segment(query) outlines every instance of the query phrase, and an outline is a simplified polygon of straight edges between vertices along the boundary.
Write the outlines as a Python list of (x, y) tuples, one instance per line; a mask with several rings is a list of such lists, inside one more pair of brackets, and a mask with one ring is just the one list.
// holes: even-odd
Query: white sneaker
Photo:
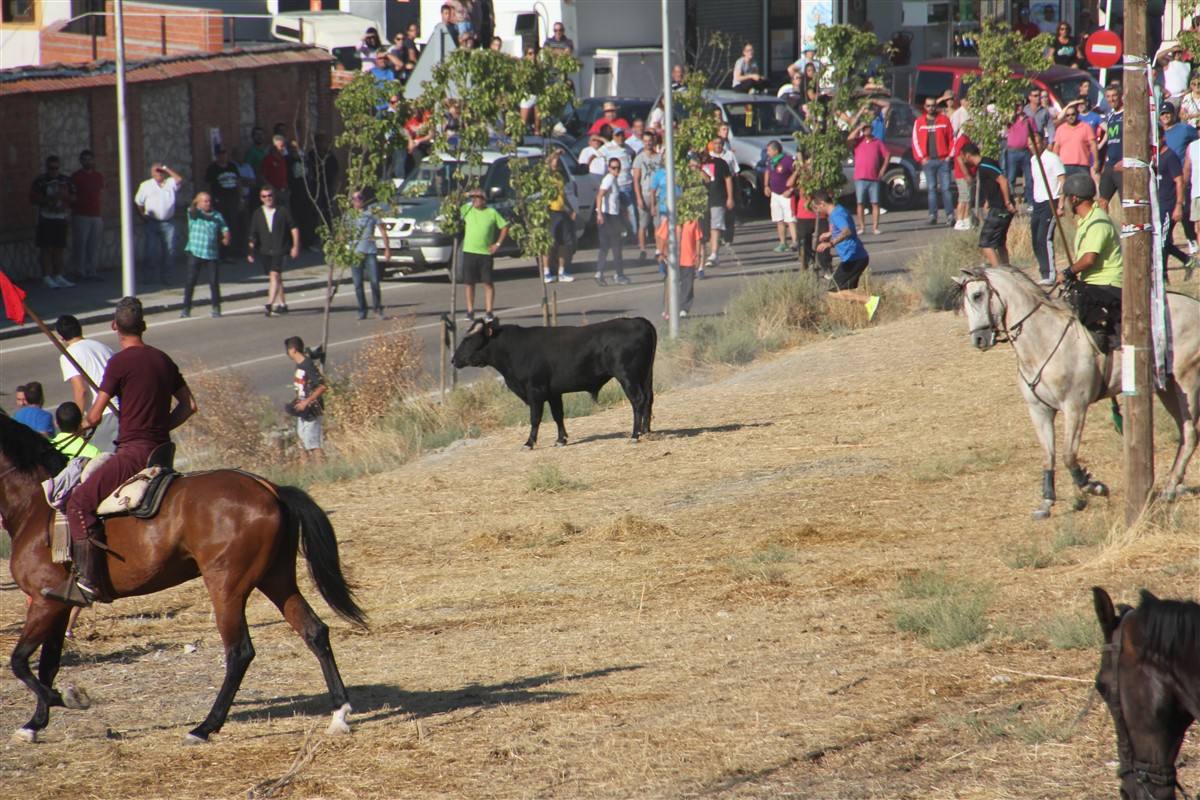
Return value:
[(1057, 283), (1054, 278), (1042, 278), (1037, 281), (1038, 285), (1048, 287), (1053, 286)]
[(56, 289), (61, 288), (53, 276), (47, 276), (49, 275), (43, 277), (43, 284), (47, 287), (52, 289)]
[(954, 226), (954, 230), (959, 231), (970, 231), (970, 224), (968, 220), (964, 219), (959, 219), (961, 220), (957, 220)]
[(1187, 244), (1189, 255), (1197, 255), (1199, 248), (1196, 240), (1189, 240)]
[(58, 287), (63, 288), (72, 288), (76, 285), (64, 277), (65, 276), (54, 276), (57, 283)]
[(571, 275), (563, 272), (558, 273), (558, 281), (560, 282), (567, 283), (574, 282), (575, 278)]
[(554, 274), (550, 273), (544, 273), (543, 279), (544, 283), (549, 284), (554, 282), (555, 278)]

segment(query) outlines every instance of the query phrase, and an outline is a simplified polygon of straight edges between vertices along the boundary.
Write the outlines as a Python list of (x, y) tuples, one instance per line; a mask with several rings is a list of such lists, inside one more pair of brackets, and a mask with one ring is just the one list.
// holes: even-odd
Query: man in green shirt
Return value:
[(506, 238), (508, 222), (493, 208), (487, 206), (486, 196), (481, 189), (475, 189), (468, 193), (470, 202), (462, 206), (460, 213), (464, 223), (462, 266), (462, 279), (465, 286), (466, 306), (466, 316), (469, 323), (474, 321), (475, 283), (484, 284), (485, 314), (484, 321), (494, 321), (493, 257)]
[(1064, 184), (1063, 192), (1078, 221), (1074, 250), (1077, 260), (1059, 274), (1059, 282), (1075, 283), (1079, 295), (1079, 315), (1086, 327), (1103, 335), (1100, 348), (1107, 352), (1120, 346), (1120, 333), (1123, 265), (1119, 234), (1112, 220), (1095, 202), (1095, 185), (1088, 174), (1069, 175)]

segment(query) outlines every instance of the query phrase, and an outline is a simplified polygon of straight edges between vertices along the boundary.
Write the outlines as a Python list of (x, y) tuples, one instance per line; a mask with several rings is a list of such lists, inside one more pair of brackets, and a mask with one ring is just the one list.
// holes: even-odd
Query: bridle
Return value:
[[(991, 331), (995, 342), (1002, 343), (1007, 342), (1014, 346), (1023, 331), (1023, 326), (1039, 309), (1049, 304), (1043, 299), (1035, 302), (1032, 309), (1010, 326), (1004, 322), (1007, 312), (1007, 305), (993, 287), (984, 270), (970, 275), (970, 279), (981, 281), (986, 288), (987, 325), (973, 328), (969, 331), (973, 336), (985, 331)], [(1022, 373), (1018, 359), (1018, 373), (1030, 391), (1040, 400), (1045, 403), (1036, 393), (1037, 387), (1041, 382), (1044, 372), (1062, 344), (1075, 321), (1073, 317), (1068, 319), (1054, 346), (1031, 380)], [(993, 298), (999, 300), (1002, 311), (997, 315), (993, 314), (992, 304)]]
[(1119, 763), (1118, 777), (1123, 783), (1125, 777), (1132, 774), (1139, 793), (1139, 798), (1130, 798), (1136, 800), (1143, 797), (1147, 800), (1157, 800), (1151, 787), (1168, 787), (1179, 792), (1184, 800), (1189, 800), (1189, 796), (1177, 778), (1177, 770), (1174, 764), (1160, 764), (1138, 760), (1133, 751), (1132, 740), (1124, 718), (1120, 690), (1120, 658), (1124, 623), (1128, 613), (1118, 623), (1112, 642), (1102, 646), (1102, 650), (1111, 654), (1113, 680), (1107, 698), (1117, 730)]

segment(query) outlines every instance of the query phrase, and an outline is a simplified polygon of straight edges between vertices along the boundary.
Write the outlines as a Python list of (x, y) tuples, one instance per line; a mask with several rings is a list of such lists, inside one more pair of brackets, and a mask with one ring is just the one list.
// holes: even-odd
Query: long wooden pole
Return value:
[[(99, 388), (90, 376), (39, 316), (26, 302), (22, 301), (23, 307), (39, 329), (45, 334), (50, 341), (77, 371), (94, 391), (99, 395)], [(107, 404), (112, 413), (119, 418), (118, 412), (110, 398)], [(80, 409), (86, 415), (88, 409)]]
[[(1154, 476), (1153, 431), (1151, 381), (1150, 277), (1152, 240), (1149, 199), (1150, 124), (1148, 83), (1144, 67), (1135, 71), (1126, 69), (1124, 83), (1124, 160), (1135, 165), (1124, 167), (1122, 180), (1123, 222), (1126, 226), (1145, 226), (1122, 240), (1124, 270), (1122, 302), (1123, 328), (1123, 368), (1125, 483), (1125, 517), (1127, 526), (1132, 526), (1140, 517), (1150, 499)], [(1147, 0), (1126, 0), (1124, 43), (1125, 58), (1147, 59)]]

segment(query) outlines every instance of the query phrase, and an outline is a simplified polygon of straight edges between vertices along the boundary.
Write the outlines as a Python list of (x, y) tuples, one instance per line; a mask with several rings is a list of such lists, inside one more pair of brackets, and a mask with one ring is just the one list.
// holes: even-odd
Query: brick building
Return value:
[[(183, 210), (212, 159), (212, 144), (217, 138), (229, 148), (243, 148), (254, 124), (269, 128), (280, 121), (302, 138), (317, 131), (336, 135), (332, 94), (329, 80), (331, 57), (323, 51), (301, 45), (278, 44), (240, 50), (151, 59), (127, 64), (127, 104), (133, 189), (147, 177), (150, 163), (164, 160), (186, 178), (178, 206)], [(117, 263), (117, 233), (119, 214), (115, 81), (115, 66), (109, 61), (81, 65), (56, 65), (0, 70), (0, 253), (0, 263), (13, 278), (32, 278), (39, 274), (33, 239), (35, 211), (28, 198), (28, 190), (48, 155), (58, 155), (67, 174), (78, 168), (78, 152), (91, 148), (106, 182), (103, 204), (107, 242), (101, 262), (106, 268)]]

